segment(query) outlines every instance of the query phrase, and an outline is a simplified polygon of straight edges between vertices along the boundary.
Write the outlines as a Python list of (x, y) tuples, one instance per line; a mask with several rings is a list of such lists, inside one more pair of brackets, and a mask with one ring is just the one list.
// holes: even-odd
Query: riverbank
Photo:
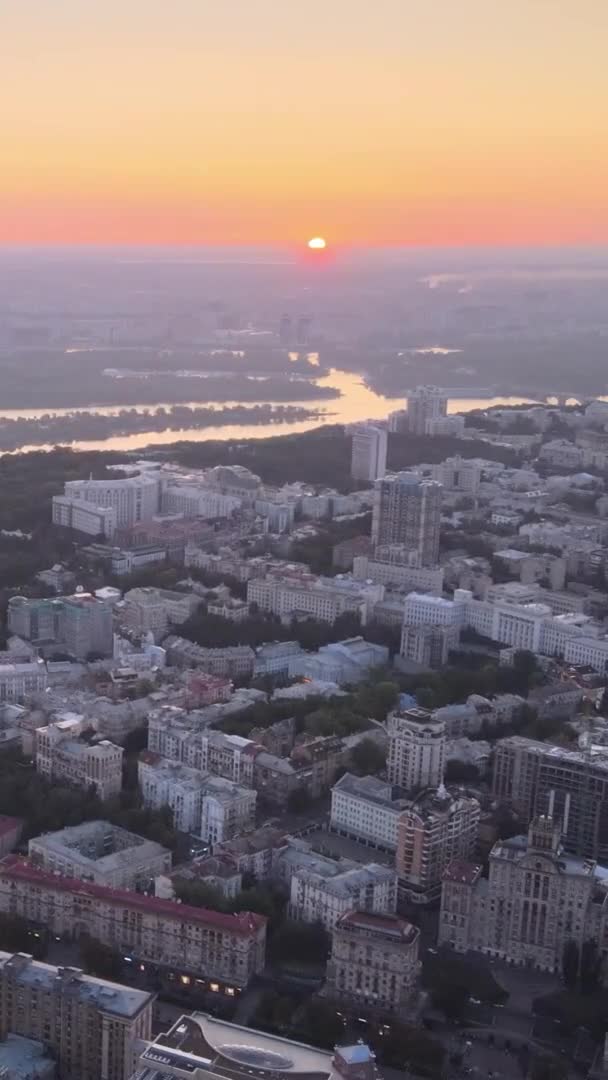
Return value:
[(0, 451), (16, 452), (30, 446), (42, 446), (63, 443), (72, 444), (95, 441), (99, 442), (143, 433), (147, 441), (159, 433), (172, 433), (175, 437), (203, 428), (219, 428), (233, 425), (262, 426), (287, 425), (326, 420), (328, 414), (316, 408), (309, 409), (303, 406), (262, 403), (253, 405), (205, 406), (196, 407), (177, 405), (140, 411), (135, 408), (112, 412), (78, 411), (38, 417), (0, 417)]

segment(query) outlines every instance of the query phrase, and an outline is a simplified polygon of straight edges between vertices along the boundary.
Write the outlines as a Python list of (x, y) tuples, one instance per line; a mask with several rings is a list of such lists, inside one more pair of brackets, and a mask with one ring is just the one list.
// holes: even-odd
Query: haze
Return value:
[(233, 0), (219, 5), (192, 0), (112, 0), (83, 4), (81, 0), (4, 0), (0, 21), (3, 44), (3, 128), (0, 177), (0, 244), (237, 244), (300, 245), (317, 233), (336, 245), (594, 244), (608, 241), (608, 143), (605, 135), (608, 80), (605, 52), (608, 11), (603, 0), (513, 0), (502, 4), (480, 0), (436, 0), (431, 4), (400, 0), (309, 0), (305, 5), (265, 0)]

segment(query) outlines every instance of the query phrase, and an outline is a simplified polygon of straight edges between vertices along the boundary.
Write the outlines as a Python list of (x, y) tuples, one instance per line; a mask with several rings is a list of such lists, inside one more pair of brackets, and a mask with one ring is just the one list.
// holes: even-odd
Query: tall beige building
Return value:
[(29, 955), (0, 952), (0, 1038), (4, 1039), (11, 1033), (37, 1040), (50, 1047), (57, 1059), (62, 1080), (129, 1080), (136, 1062), (137, 1041), (151, 1038), (153, 994), (89, 976), (77, 969), (57, 967), (35, 961)]
[(403, 811), (398, 822), (396, 864), (400, 897), (414, 903), (428, 904), (440, 897), (442, 876), (450, 861), (456, 858), (472, 859), (477, 844), (481, 806), (476, 799), (459, 795), (452, 795), (442, 786), (437, 792), (426, 791)]
[(599, 868), (593, 860), (565, 853), (560, 842), (560, 830), (552, 818), (542, 815), (532, 821), (527, 835), (496, 842), (490, 854), (488, 879), (482, 878), (480, 867), (459, 859), (447, 867), (443, 880), (439, 934), (439, 941), (460, 951), (474, 950), (508, 962), (556, 972), (560, 970), (565, 944), (573, 941), (580, 949), (587, 940), (597, 943), (601, 957), (606, 957), (608, 893), (605, 868)]
[(393, 545), (399, 545), (408, 550), (417, 552), (419, 566), (435, 566), (438, 561), (440, 534), (440, 523), (443, 489), (441, 484), (435, 481), (420, 478), (416, 473), (404, 471), (396, 474), (390, 474), (376, 481), (374, 488), (374, 499), (372, 523), (372, 543), (376, 548)]
[(395, 710), (388, 715), (387, 722), (389, 741), (389, 749), (387, 766), (389, 782), (409, 792), (427, 788), (436, 788), (442, 783), (445, 766), (445, 726), (443, 721), (435, 719), (429, 710), (417, 707), (402, 710)]
[(396, 915), (383, 915), (367, 912), (352, 911), (341, 917), (332, 933), (332, 945), (324, 990), (325, 995), (339, 1000), (343, 1004), (394, 1013), (405, 1013), (412, 1003), (420, 969), (418, 956), (419, 942), (419, 929)]

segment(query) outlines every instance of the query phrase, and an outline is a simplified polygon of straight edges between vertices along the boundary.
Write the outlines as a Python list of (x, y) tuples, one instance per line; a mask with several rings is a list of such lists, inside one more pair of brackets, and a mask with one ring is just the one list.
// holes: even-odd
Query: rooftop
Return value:
[(83, 864), (94, 863), (96, 870), (103, 872), (132, 864), (133, 860), (149, 855), (159, 855), (168, 851), (159, 844), (105, 821), (95, 820), (37, 837), (30, 841), (30, 850), (42, 847), (46, 854), (66, 857)]
[(248, 937), (256, 933), (267, 924), (265, 917), (251, 912), (241, 912), (237, 914), (225, 914), (206, 909), (151, 897), (127, 890), (114, 889), (51, 873), (37, 868), (27, 859), (10, 854), (0, 861), (0, 876), (16, 882), (22, 882), (64, 892), (71, 892), (96, 901), (124, 906), (167, 919), (175, 919), (182, 923), (192, 922), (215, 927), (226, 932)]
[(0, 1076), (8, 1077), (12, 1080), (34, 1080), (40, 1076), (55, 1076), (56, 1064), (42, 1042), (20, 1036), (9, 1032), (5, 1038), (0, 1043)]
[(348, 912), (339, 918), (337, 929), (349, 929), (365, 931), (393, 940), (397, 944), (411, 944), (419, 935), (419, 929), (411, 923), (395, 915), (353, 911), (355, 912)]
[(472, 885), (478, 878), (481, 872), (481, 866), (472, 863), (462, 859), (454, 859), (449, 863), (444, 872), (443, 876), (443, 880), (447, 882)]
[(393, 869), (371, 862), (367, 865), (341, 870), (335, 862), (333, 873), (330, 868), (324, 865), (319, 861), (318, 867), (312, 869), (304, 868), (295, 870), (295, 876), (300, 876), (309, 883), (319, 885), (326, 891), (338, 897), (349, 898), (356, 895), (362, 888), (396, 880), (396, 874)]
[(394, 808), (396, 813), (401, 812), (404, 796), (400, 789), (372, 775), (361, 777), (347, 772), (334, 784), (333, 791), (339, 791), (389, 809)]
[(307, 1045), (214, 1018), (203, 1012), (180, 1017), (167, 1034), (161, 1034), (144, 1052), (140, 1060), (142, 1065), (166, 1066), (184, 1073), (194, 1073), (199, 1069), (216, 1076), (232, 1079), (244, 1077), (260, 1080), (266, 1077), (276, 1079), (283, 1073), (305, 1077), (309, 1080), (324, 1080), (332, 1074), (332, 1054)]
[(19, 985), (28, 985), (48, 992), (60, 990), (62, 994), (68, 995), (95, 1006), (104, 1012), (126, 1017), (134, 1017), (153, 999), (150, 993), (87, 975), (78, 969), (57, 967), (34, 960), (27, 954), (0, 952), (0, 967), (5, 971), (10, 971), (13, 978)]

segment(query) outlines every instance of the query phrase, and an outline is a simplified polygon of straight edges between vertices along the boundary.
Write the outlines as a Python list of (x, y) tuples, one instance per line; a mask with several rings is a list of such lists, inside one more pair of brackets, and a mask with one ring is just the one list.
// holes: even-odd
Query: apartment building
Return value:
[(492, 780), (492, 791), (495, 799), (509, 803), (525, 822), (538, 815), (548, 814), (561, 823), (564, 844), (567, 850), (581, 856), (608, 863), (608, 755), (604, 748), (570, 749), (517, 736), (500, 740), (495, 747)]
[(452, 626), (427, 626), (413, 627), (404, 623), (402, 627), (399, 658), (407, 664), (415, 664), (422, 668), (429, 670), (439, 670), (447, 665), (450, 652), (459, 645), (459, 628)]
[(285, 848), (287, 842), (284, 830), (269, 826), (264, 826), (244, 835), (238, 836), (217, 846), (216, 850), (217, 854), (230, 859), (241, 874), (247, 873), (252, 874), (260, 881), (265, 881), (271, 876), (279, 855)]
[(435, 481), (422, 479), (413, 472), (399, 472), (377, 480), (374, 486), (374, 502), (372, 522), (372, 542), (374, 546), (398, 545), (418, 553), (420, 567), (436, 566), (438, 562), (442, 495), (442, 485)]
[(250, 678), (253, 673), (255, 657), (254, 650), (248, 646), (233, 646), (222, 648), (205, 648), (176, 635), (169, 635), (163, 642), (170, 664), (182, 667), (195, 667), (210, 674), (237, 679)]
[(40, 658), (32, 658), (29, 662), (0, 663), (0, 704), (7, 703), (21, 703), (28, 696), (45, 691), (48, 683), (48, 678), (46, 666)]
[(417, 707), (393, 710), (388, 716), (386, 724), (389, 737), (389, 746), (387, 766), (388, 778), (391, 783), (409, 792), (428, 787), (436, 789), (442, 782), (445, 766), (445, 727), (442, 721), (435, 718), (429, 710)]
[(345, 576), (330, 578), (317, 577), (309, 572), (290, 571), (280, 574), (273, 573), (264, 578), (250, 579), (247, 586), (247, 602), (256, 604), (260, 610), (274, 613), (280, 617), (289, 619), (295, 614), (307, 616), (323, 622), (333, 623), (340, 615), (350, 612), (359, 616), (363, 626), (372, 612), (374, 605), (384, 598), (384, 586), (358, 582)]
[(333, 786), (331, 796), (330, 827), (331, 831), (354, 839), (373, 848), (390, 852), (397, 851), (398, 822), (408, 802), (401, 789), (374, 776), (359, 777), (347, 772)]
[(32, 599), (20, 595), (9, 598), (7, 612), (7, 626), (9, 633), (28, 641), (37, 646), (47, 643), (60, 643), (63, 639), (63, 605), (61, 599), (53, 598)]
[(113, 652), (113, 633), (112, 614), (106, 605), (94, 596), (84, 593), (76, 593), (74, 596), (62, 598), (63, 612), (63, 624), (65, 651), (76, 660), (86, 660), (93, 656), (110, 657)]
[(244, 600), (232, 597), (214, 600), (209, 599), (207, 607), (208, 614), (217, 616), (232, 622), (239, 623), (245, 621), (249, 616), (249, 604)]
[(323, 995), (340, 1002), (340, 1007), (363, 1009), (367, 1011), (404, 1015), (411, 1008), (417, 987), (421, 965), (418, 957), (420, 932), (412, 923), (393, 915), (354, 911), (341, 916), (332, 933), (331, 952), (328, 962)]
[(586, 941), (596, 941), (601, 955), (605, 955), (608, 900), (605, 868), (597, 866), (594, 860), (566, 854), (561, 845), (559, 828), (551, 817), (541, 815), (531, 822), (527, 835), (496, 842), (490, 854), (488, 879), (481, 878), (480, 867), (458, 861), (447, 867), (443, 882), (438, 940), (460, 951), (474, 950), (507, 962), (552, 972), (561, 971), (564, 946), (572, 940), (580, 949)]
[(151, 1039), (154, 996), (150, 993), (87, 975), (75, 968), (59, 967), (37, 961), (27, 954), (0, 952), (0, 1040), (16, 1035), (36, 1040), (50, 1049), (56, 1059), (62, 1080), (129, 1080), (134, 1069), (139, 1040)]
[(84, 592), (78, 592), (72, 596), (50, 599), (30, 599), (22, 596), (12, 597), (8, 602), (7, 621), (9, 632), (30, 641), (32, 645), (52, 655), (53, 650), (59, 649), (77, 660), (85, 660), (92, 654), (108, 657), (112, 656), (113, 646), (112, 614), (108, 606), (96, 597)]
[(166, 634), (169, 627), (183, 624), (200, 606), (201, 598), (195, 594), (150, 587), (141, 587), (126, 591), (121, 616), (123, 623), (137, 633), (142, 634), (152, 631), (158, 641)]
[(137, 889), (148, 884), (155, 876), (170, 872), (172, 861), (171, 852), (159, 844), (105, 821), (92, 821), (30, 839), (28, 846), (28, 855), (32, 864), (50, 872), (60, 873), (71, 878), (119, 889)]
[[(377, 549), (373, 557), (367, 554), (356, 555), (353, 560), (353, 578), (362, 581), (371, 580), (401, 591), (419, 591), (433, 595), (440, 596), (443, 590), (444, 572), (443, 568), (438, 566), (425, 566), (415, 565), (419, 561), (416, 552), (412, 553), (399, 545)], [(416, 557), (410, 558), (413, 553)]]
[(205, 778), (201, 772), (182, 763), (164, 758), (150, 750), (144, 750), (138, 756), (138, 782), (144, 806), (157, 809), (167, 806), (172, 810), (174, 828), (180, 831), (200, 835)]
[(395, 870), (371, 862), (367, 866), (344, 869), (330, 860), (313, 860), (312, 866), (303, 866), (295, 870), (291, 877), (289, 907), (289, 918), (310, 923), (321, 923), (328, 932), (332, 932), (341, 916), (351, 911), (363, 911), (381, 914), (395, 914), (397, 895), (397, 880)]
[(82, 717), (64, 718), (35, 730), (35, 759), (37, 771), (52, 781), (61, 781), (86, 789), (93, 787), (100, 799), (104, 800), (118, 794), (122, 788), (122, 764), (124, 749), (106, 739), (100, 739), (87, 730)]
[(115, 950), (136, 960), (195, 975), (203, 989), (222, 990), (231, 997), (246, 985), (253, 975), (262, 971), (265, 963), (266, 918), (248, 911), (229, 915), (127, 891), (117, 890), (56, 875), (33, 866), (28, 860), (10, 855), (0, 861), (0, 912), (17, 916), (67, 939), (76, 940), (82, 935), (88, 935)]
[(450, 861), (458, 857), (470, 859), (476, 849), (480, 819), (480, 805), (476, 799), (460, 795), (453, 795), (442, 786), (435, 792), (426, 792), (410, 803), (400, 816), (397, 831), (396, 869), (399, 881), (399, 896), (416, 904), (428, 904), (439, 898), (443, 872)]
[(214, 676), (204, 673), (194, 672), (186, 675), (187, 706), (191, 710), (222, 702), (230, 701), (233, 689), (231, 680), (225, 677)]
[(407, 406), (407, 431), (412, 434), (421, 435), (427, 434), (428, 423), (446, 417), (448, 400), (445, 391), (438, 387), (429, 385), (415, 387), (409, 391), (406, 398)]
[(197, 713), (187, 712), (176, 706), (164, 706), (150, 712), (148, 719), (148, 751), (175, 762), (179, 762), (199, 771), (203, 771), (202, 744), (202, 733), (205, 727)]
[(223, 777), (211, 776), (204, 779), (200, 836), (213, 847), (232, 839), (253, 826), (257, 794), (253, 789), (243, 787)]
[(248, 787), (254, 786), (254, 771), (257, 748), (253, 740), (235, 735), (228, 735), (221, 731), (211, 729), (201, 734), (201, 769), (214, 775)]

